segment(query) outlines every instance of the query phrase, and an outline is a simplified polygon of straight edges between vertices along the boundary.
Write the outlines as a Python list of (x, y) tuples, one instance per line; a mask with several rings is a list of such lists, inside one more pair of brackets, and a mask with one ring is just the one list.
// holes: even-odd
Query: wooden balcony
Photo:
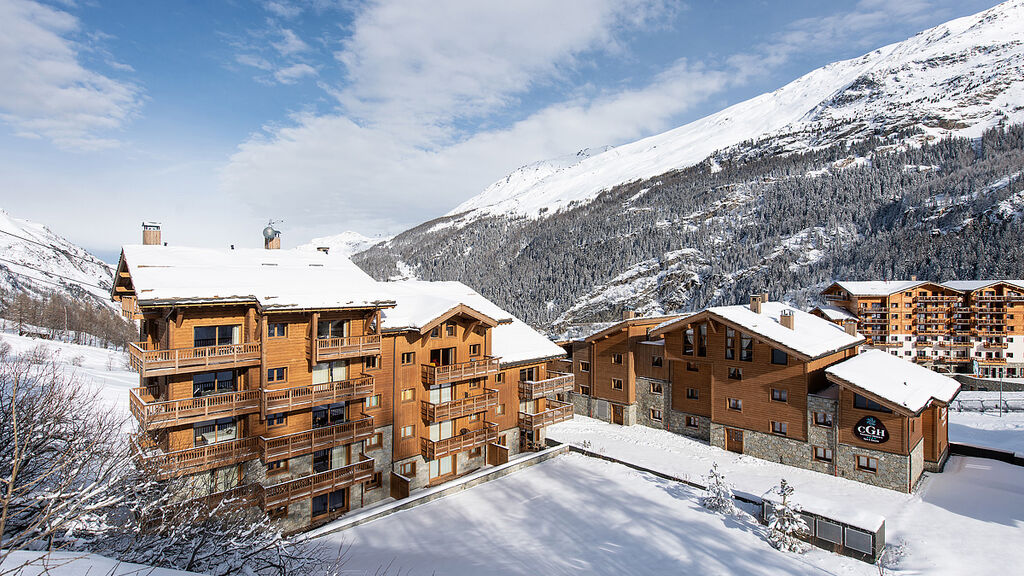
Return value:
[(992, 358), (979, 358), (977, 362), (981, 365), (1004, 365), (1008, 362), (1005, 357), (994, 357)]
[(315, 338), (311, 346), (314, 363), (333, 360), (351, 358), (379, 354), (381, 349), (381, 336), (377, 333), (372, 335), (326, 338)]
[(360, 454), (360, 460), (350, 465), (327, 471), (313, 474), (276, 484), (258, 487), (258, 498), (265, 510), (269, 510), (295, 502), (309, 499), (318, 495), (331, 492), (370, 480), (373, 476), (375, 463), (373, 459)]
[(179, 451), (162, 453), (145, 453), (136, 445), (136, 456), (143, 468), (151, 469), (155, 477), (160, 480), (193, 474), (219, 467), (227, 466), (256, 458), (258, 454), (257, 437), (248, 437)]
[(500, 365), (499, 358), (486, 357), (482, 359), (441, 366), (437, 366), (425, 364), (421, 365), (422, 378), (425, 385), (432, 386), (490, 376), (498, 373)]
[(153, 394), (154, 390), (140, 387), (132, 389), (130, 393), (130, 411), (145, 430), (151, 430), (168, 427), (191, 424), (233, 415), (240, 415), (259, 412), (261, 392), (257, 390), (247, 390), (172, 401), (156, 401)]
[(286, 411), (339, 402), (350, 401), (371, 396), (374, 392), (374, 380), (372, 376), (361, 376), (357, 378), (332, 382), (278, 389), (269, 389), (264, 391), (265, 412), (269, 414)]
[(428, 438), (421, 438), (421, 454), (425, 460), (432, 460), (475, 448), (481, 447), (490, 442), (494, 442), (497, 438), (497, 424), (485, 422), (483, 428), (441, 440), (433, 441)]
[(974, 297), (974, 301), (980, 303), (995, 303), (1018, 302), (1024, 301), (1024, 295), (980, 295)]
[(539, 413), (535, 413), (519, 412), (518, 419), (518, 426), (523, 429), (535, 430), (557, 423), (573, 419), (573, 404), (548, 400), (549, 408)]
[(138, 305), (137, 298), (133, 296), (120, 296), (121, 312), (123, 317), (129, 320), (140, 320), (144, 319), (143, 313)]
[(485, 389), (483, 393), (451, 401), (436, 404), (425, 401), (421, 402), (421, 418), (428, 423), (435, 423), (484, 412), (499, 404), (499, 391), (495, 389)]
[(564, 373), (549, 371), (549, 375), (555, 375), (543, 380), (533, 381), (520, 381), (519, 386), (519, 396), (521, 400), (532, 400), (547, 396), (552, 394), (570, 392), (574, 390), (574, 375), (570, 373)]
[(321, 450), (352, 443), (370, 438), (374, 433), (373, 418), (364, 415), (363, 418), (339, 424), (276, 437), (259, 437), (259, 444), (260, 457), (263, 462), (270, 462), (307, 454)]
[(1008, 344), (1005, 342), (982, 342), (980, 347), (989, 348), (998, 348), (1003, 349), (1008, 348)]
[(930, 347), (939, 345), (939, 343), (926, 341), (914, 341), (913, 345), (917, 348), (926, 347)]
[(917, 296), (913, 298), (913, 302), (925, 304), (950, 304), (958, 302), (961, 298), (959, 296), (941, 295), (935, 295), (931, 296)]
[(975, 332), (976, 335), (981, 336), (1007, 336), (1009, 333), (1002, 329), (1002, 327), (986, 326), (980, 326)]
[(239, 368), (260, 365), (261, 359), (261, 350), (260, 343), (256, 342), (199, 347), (161, 350), (145, 342), (138, 342), (129, 344), (129, 355), (131, 367), (145, 377)]

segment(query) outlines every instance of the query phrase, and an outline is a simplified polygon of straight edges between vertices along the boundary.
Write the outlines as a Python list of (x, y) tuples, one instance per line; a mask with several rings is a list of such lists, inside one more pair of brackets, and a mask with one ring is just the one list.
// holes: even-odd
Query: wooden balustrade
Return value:
[(153, 401), (154, 390), (140, 387), (130, 390), (130, 408), (132, 413), (144, 429), (148, 430), (195, 423), (231, 415), (242, 415), (259, 411), (261, 394), (260, 390), (247, 390), (216, 394), (200, 397), (169, 401)]
[(568, 392), (572, 391), (574, 387), (574, 375), (570, 373), (565, 373), (550, 371), (548, 373), (556, 375), (546, 379), (534, 381), (520, 381), (519, 386), (519, 395), (521, 400), (532, 400), (552, 394)]
[(433, 423), (484, 412), (499, 404), (499, 392), (495, 389), (485, 389), (482, 394), (435, 404), (424, 400), (421, 404), (421, 418), (429, 423)]
[(141, 310), (138, 305), (137, 298), (133, 296), (120, 296), (121, 312), (124, 317), (129, 320), (140, 320), (144, 318)]
[(471, 431), (445, 439), (434, 441), (427, 438), (421, 438), (421, 454), (425, 460), (432, 460), (474, 448), (482, 446), (497, 439), (497, 424), (485, 422), (483, 428)]
[(993, 357), (991, 358), (978, 358), (978, 363), (982, 365), (1005, 365), (1007, 361), (1005, 357)]
[(265, 413), (273, 413), (304, 408), (312, 406), (354, 400), (371, 396), (374, 391), (374, 380), (372, 376), (361, 376), (357, 378), (325, 383), (299, 386), (280, 389), (269, 389), (264, 391)]
[(375, 463), (373, 459), (360, 454), (360, 461), (340, 468), (312, 474), (277, 484), (258, 487), (258, 497), (264, 509), (268, 510), (287, 505), (292, 502), (306, 500), (318, 495), (331, 492), (360, 483), (365, 482), (373, 477)]
[(144, 377), (234, 368), (259, 365), (261, 360), (261, 343), (254, 342), (187, 348), (159, 349), (145, 342), (136, 342), (129, 345), (130, 366)]
[(381, 349), (381, 335), (377, 334), (343, 337), (321, 338), (313, 339), (312, 351), (314, 363), (331, 360), (357, 357), (369, 355), (379, 354)]
[(422, 379), (427, 386), (431, 386), (489, 376), (498, 372), (500, 367), (500, 362), (498, 358), (486, 357), (482, 359), (448, 365), (436, 366), (425, 364), (421, 365)]
[(363, 418), (339, 424), (276, 437), (259, 437), (259, 446), (261, 458), (265, 463), (298, 456), (329, 448), (367, 439), (374, 434), (373, 418), (363, 414)]
[(535, 430), (560, 422), (571, 420), (574, 414), (572, 405), (569, 403), (548, 400), (547, 404), (552, 407), (538, 413), (519, 412), (518, 424), (520, 428)]
[(162, 480), (196, 473), (253, 459), (258, 456), (258, 443), (256, 437), (249, 437), (188, 449), (163, 453), (146, 453), (136, 446), (138, 458), (142, 467), (152, 469), (156, 478)]

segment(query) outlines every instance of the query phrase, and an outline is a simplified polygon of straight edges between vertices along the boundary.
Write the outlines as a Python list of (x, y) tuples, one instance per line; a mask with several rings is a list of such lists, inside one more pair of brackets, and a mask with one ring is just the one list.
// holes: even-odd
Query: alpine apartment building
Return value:
[(549, 370), (546, 363), (565, 354), (560, 347), (464, 285), (456, 282), (376, 282), (346, 258), (321, 251), (280, 250), (276, 233), (267, 236), (267, 250), (218, 250), (161, 246), (159, 227), (147, 224), (143, 244), (123, 247), (112, 294), (128, 317), (140, 322), (140, 341), (130, 345), (131, 366), (140, 374), (140, 386), (131, 391), (130, 406), (140, 428), (136, 441), (138, 460), (161, 480), (181, 482), (189, 497), (244, 496), (279, 520), (287, 531), (301, 530), (389, 497), (401, 498), (422, 487), (436, 485), (543, 445), (547, 425), (572, 418), (572, 405), (555, 399), (573, 389), (573, 375)]
[[(570, 360), (577, 384), (571, 400), (577, 412), (615, 423), (645, 425), (699, 438), (723, 449), (901, 491), (910, 491), (924, 470), (940, 471), (948, 455), (946, 406), (960, 388), (956, 381), (894, 356), (875, 352), (857, 353), (865, 340), (850, 322), (840, 325), (757, 294), (748, 306), (720, 306), (677, 317), (633, 318), (595, 330), (563, 345), (570, 358), (551, 362), (564, 370)], [(619, 355), (629, 359), (632, 377), (621, 378)], [(649, 328), (643, 333), (630, 333), (643, 325)], [(607, 353), (600, 347), (608, 340)]]
[(827, 287), (821, 295), (826, 304), (811, 312), (837, 322), (849, 319), (857, 320), (860, 332), (866, 337), (864, 349), (879, 349), (939, 371), (966, 373), (984, 377), (1024, 377), (1024, 280), (993, 280), (936, 282), (911, 281), (839, 281)]

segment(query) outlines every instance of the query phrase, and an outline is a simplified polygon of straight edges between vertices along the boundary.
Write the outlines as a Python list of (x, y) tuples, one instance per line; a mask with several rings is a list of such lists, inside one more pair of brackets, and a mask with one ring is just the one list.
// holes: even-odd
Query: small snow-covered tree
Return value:
[(706, 487), (704, 496), (701, 501), (702, 505), (706, 508), (719, 513), (728, 514), (734, 514), (736, 510), (731, 486), (727, 481), (724, 475), (718, 469), (717, 463), (714, 463), (707, 476), (704, 478)]
[(776, 503), (765, 503), (771, 506), (772, 511), (769, 517), (768, 530), (768, 542), (777, 549), (797, 553), (803, 553), (808, 549), (808, 545), (798, 538), (808, 533), (808, 526), (800, 514), (801, 506), (791, 500), (794, 490), (783, 478), (779, 486), (771, 491), (781, 497), (781, 501)]

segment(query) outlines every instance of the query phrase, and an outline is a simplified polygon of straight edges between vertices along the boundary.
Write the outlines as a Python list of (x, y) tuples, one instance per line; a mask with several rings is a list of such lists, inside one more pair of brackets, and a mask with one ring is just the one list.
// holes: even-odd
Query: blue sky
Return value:
[(750, 1), (673, 3), (659, 0), (527, 0), (497, 3), (466, 0), (364, 2), (355, 0), (111, 1), (0, 0), (0, 207), (14, 215), (40, 221), (109, 260), (120, 244), (139, 241), (141, 220), (163, 221), (165, 239), (176, 244), (256, 246), (267, 218), (281, 219), (285, 246), (352, 229), (371, 236), (394, 233), (440, 215), (521, 165), (595, 146), (619, 144), (661, 132), (775, 88), (832, 61), (853, 57), (951, 19), (994, 6), (993, 0), (862, 0), (858, 2)]

